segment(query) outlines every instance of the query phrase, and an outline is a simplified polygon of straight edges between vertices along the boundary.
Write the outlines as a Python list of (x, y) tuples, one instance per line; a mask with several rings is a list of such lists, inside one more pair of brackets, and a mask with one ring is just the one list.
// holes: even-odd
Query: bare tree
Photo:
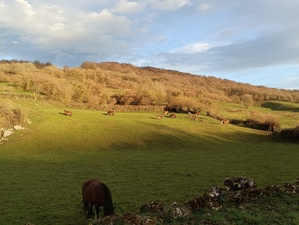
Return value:
[(246, 109), (250, 106), (252, 106), (254, 102), (253, 99), (252, 95), (246, 94), (242, 96), (242, 101), (244, 105), (246, 108)]

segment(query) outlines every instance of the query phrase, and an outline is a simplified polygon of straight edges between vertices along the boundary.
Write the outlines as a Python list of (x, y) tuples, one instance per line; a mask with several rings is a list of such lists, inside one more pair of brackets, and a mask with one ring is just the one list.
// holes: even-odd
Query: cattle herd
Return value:
[[(224, 180), (224, 186), (223, 188), (215, 186), (210, 188), (202, 195), (188, 201), (179, 203), (175, 202), (168, 207), (164, 207), (160, 202), (154, 201), (141, 206), (139, 210), (139, 215), (131, 212), (125, 213), (122, 217), (113, 213), (109, 215), (106, 214), (104, 218), (99, 222), (102, 224), (112, 224), (117, 223), (135, 225), (153, 225), (160, 224), (167, 220), (167, 221), (185, 217), (191, 217), (193, 212), (206, 209), (218, 210), (225, 207), (232, 205), (242, 208), (247, 204), (251, 204), (258, 200), (260, 197), (284, 193), (294, 194), (299, 192), (299, 177), (296, 181), (279, 185), (271, 185), (264, 188), (257, 188), (257, 184), (252, 178), (242, 177), (229, 177)], [(86, 187), (86, 181), (82, 187), (82, 193), (84, 199), (84, 190)]]
[[(277, 124), (269, 122), (261, 123), (250, 119), (246, 120), (228, 119), (224, 119), (218, 116), (214, 116), (208, 111), (205, 115), (215, 119), (219, 120), (221, 125), (225, 125), (230, 124), (248, 127), (250, 128), (262, 130), (267, 131), (275, 131), (280, 132), (281, 137), (285, 140), (295, 141), (299, 141), (299, 126), (293, 129), (289, 129), (281, 130), (281, 128), (279, 124)], [(166, 109), (164, 109), (162, 113), (157, 115), (155, 118), (158, 120), (162, 120), (164, 117), (174, 119), (178, 118), (176, 117), (178, 116), (174, 113), (170, 113), (170, 111)], [(198, 118), (200, 118), (201, 113), (200, 111), (196, 111), (192, 112), (189, 111), (188, 113), (191, 120), (198, 120)], [(106, 112), (105, 115), (112, 116), (116, 115), (115, 114), (115, 110), (113, 107), (113, 109)], [(64, 113), (59, 113), (70, 117), (73, 115), (72, 111), (66, 110), (64, 110)], [(206, 120), (201, 118), (200, 121), (204, 121)]]
[[(214, 116), (208, 111), (206, 115), (215, 119), (219, 120), (221, 125), (225, 125), (230, 124), (245, 126), (250, 128), (268, 131), (280, 131), (281, 127), (279, 125), (272, 123), (267, 123), (269, 122), (263, 123), (257, 122), (253, 120), (245, 120), (245, 121), (233, 119), (224, 119), (220, 117)], [(170, 113), (170, 111), (165, 109), (162, 113), (157, 115), (156, 118), (157, 120), (161, 120), (165, 117), (174, 119), (178, 116), (174, 113)], [(196, 111), (192, 112), (189, 111), (188, 113), (191, 120), (198, 120), (198, 118), (200, 118), (201, 113), (200, 111)], [(113, 111), (109, 111), (105, 114), (108, 115), (113, 116), (114, 114), (114, 109)], [(205, 121), (205, 119), (200, 119), (200, 121)]]
[[(272, 123), (262, 123), (251, 120), (247, 120), (243, 121), (234, 119), (225, 119), (218, 117), (213, 116), (209, 111), (208, 111), (206, 115), (218, 120), (219, 120), (221, 125), (225, 125), (230, 124), (245, 126), (250, 128), (268, 131), (280, 131), (280, 126), (276, 124)], [(156, 118), (157, 120), (161, 120), (165, 117), (174, 119), (178, 116), (174, 113), (170, 113), (170, 111), (165, 109), (162, 113), (157, 115)], [(198, 118), (200, 118), (201, 113), (200, 111), (196, 111), (192, 112), (189, 111), (188, 113), (191, 120), (198, 120)], [(111, 111), (109, 111), (105, 114), (113, 117), (115, 112), (114, 109)], [(200, 119), (200, 121), (205, 121), (204, 119)]]
[(176, 114), (172, 113), (168, 113), (170, 112), (168, 110), (164, 110), (162, 114), (157, 115), (156, 118), (158, 120), (160, 120), (164, 117), (166, 117), (174, 119), (176, 118)]

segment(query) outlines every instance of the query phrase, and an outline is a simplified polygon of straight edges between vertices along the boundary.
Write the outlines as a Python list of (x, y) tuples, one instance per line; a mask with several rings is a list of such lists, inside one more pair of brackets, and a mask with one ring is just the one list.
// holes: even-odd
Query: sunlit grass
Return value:
[(22, 224), (29, 222), (36, 224), (86, 224), (85, 217), (81, 206), (81, 185), (88, 178), (99, 178), (108, 185), (111, 190), (117, 213), (122, 214), (129, 211), (138, 212), (139, 207), (146, 203), (157, 200), (167, 205), (175, 201), (186, 201), (200, 195), (207, 189), (214, 185), (223, 186), (223, 179), (229, 176), (246, 176), (254, 178), (260, 187), (270, 184), (280, 183), (296, 179), (299, 171), (298, 159), (299, 161), (298, 145), (275, 140), (266, 132), (230, 125), (221, 126), (220, 122), (209, 117), (201, 116), (205, 121), (192, 121), (187, 114), (178, 114), (176, 119), (164, 118), (160, 120), (154, 119), (158, 112), (141, 112), (129, 113), (117, 112), (113, 117), (107, 116), (101, 111), (70, 109), (74, 112), (72, 118), (62, 115), (64, 108), (53, 107), (45, 103), (19, 101), (15, 103), (27, 108), (32, 124), (28, 124), (26, 131), (16, 132), (9, 140), (0, 146), (0, 193), (0, 224)]

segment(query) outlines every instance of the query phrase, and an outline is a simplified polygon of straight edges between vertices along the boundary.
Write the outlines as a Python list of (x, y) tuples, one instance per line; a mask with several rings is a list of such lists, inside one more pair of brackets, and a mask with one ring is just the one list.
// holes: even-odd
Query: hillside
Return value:
[[(0, 224), (71, 224), (78, 225), (103, 223), (87, 221), (82, 206), (81, 188), (84, 181), (97, 177), (108, 185), (112, 193), (116, 214), (123, 218), (129, 212), (138, 216), (159, 218), (159, 224), (257, 224), (261, 225), (276, 224), (295, 225), (299, 222), (298, 207), (298, 145), (275, 139), (267, 132), (229, 124), (221, 126), (219, 121), (202, 114), (199, 120), (191, 120), (188, 114), (178, 113), (176, 120), (166, 117), (161, 120), (155, 119), (156, 112), (118, 112), (112, 117), (100, 110), (72, 109), (73, 116), (63, 116), (64, 107), (56, 107), (46, 102), (21, 99), (16, 99), (11, 102), (30, 112), (29, 119), (33, 122), (27, 125), (25, 131), (17, 131), (1, 144), (0, 171), (0, 180), (4, 182), (0, 186)], [(182, 207), (180, 203), (199, 201), (211, 187), (224, 188), (224, 178), (242, 176), (254, 179), (258, 188), (252, 192), (235, 192), (233, 196), (223, 192), (219, 201), (224, 206), (216, 211), (208, 205), (191, 205), (192, 213), (174, 218), (171, 213), (175, 202)], [(161, 203), (164, 208), (164, 214), (140, 212), (141, 207), (154, 201)], [(285, 182), (296, 182), (296, 193), (285, 193)], [(239, 107), (230, 103), (222, 105), (224, 110), (228, 106)], [(285, 110), (284, 114), (290, 113), (294, 110)], [(271, 110), (260, 107), (261, 110)], [(101, 207), (101, 217), (104, 212)], [(130, 224), (121, 222), (116, 224)]]
[[(14, 130), (14, 134), (0, 141), (1, 152), (0, 163), (0, 180), (4, 182), (0, 187), (0, 213), (0, 224), (104, 224), (100, 221), (87, 221), (81, 204), (82, 198), (81, 191), (82, 183), (88, 179), (97, 178), (106, 183), (112, 192), (115, 211), (122, 219), (127, 215), (139, 216), (143, 219), (153, 218), (160, 219), (155, 224), (298, 224), (298, 144), (281, 138), (277, 133), (230, 124), (221, 125), (219, 119), (206, 115), (212, 111), (226, 118), (242, 120), (252, 117), (267, 120), (279, 121), (283, 128), (295, 127), (299, 121), (298, 91), (290, 91), (258, 87), (210, 77), (200, 76), (155, 68), (139, 68), (132, 65), (115, 63), (83, 63), (80, 68), (57, 68), (48, 63), (44, 64), (36, 62), (5, 62), (0, 65), (0, 138), (5, 132), (4, 128), (11, 128), (15, 125), (24, 124), (24, 130)], [(204, 205), (193, 205), (195, 201), (202, 202), (214, 187), (224, 188), (224, 178), (241, 176), (255, 179), (258, 188), (247, 192), (237, 191), (232, 194), (223, 191), (216, 202), (220, 207), (214, 209), (210, 203), (204, 202)], [(197, 119), (192, 119), (188, 113), (176, 113), (176, 119), (165, 116), (160, 120), (156, 119), (157, 114), (161, 113), (166, 104), (173, 110), (182, 112), (201, 110)], [(140, 210), (153, 202), (160, 202), (165, 210), (163, 214), (151, 213)], [(188, 215), (172, 214), (186, 208), (181, 203), (188, 203)], [(106, 109), (117, 109), (114, 116), (107, 116)], [(71, 110), (73, 116), (68, 116), (63, 110)], [(289, 128), (286, 135), (291, 137), (295, 132), (291, 133)], [(126, 112), (134, 109), (139, 112)], [(239, 90), (232, 94), (232, 90)]]
[(246, 107), (253, 104), (259, 104), (265, 101), (276, 100), (290, 102), (299, 102), (299, 90), (284, 90), (251, 85), (213, 77), (203, 76), (156, 68), (148, 67), (138, 67), (128, 64), (122, 64), (114, 62), (95, 63), (91, 62), (84, 62), (79, 68), (58, 68), (49, 63), (43, 64), (37, 61), (33, 63), (21, 61), (1, 61), (0, 66), (0, 89), (2, 97), (16, 95), (27, 98), (47, 100), (59, 105), (80, 107), (81, 108), (103, 108), (103, 106), (121, 105), (126, 106), (163, 106), (167, 105), (174, 110), (179, 111), (192, 111), (206, 109), (215, 102), (222, 102), (242, 104)]

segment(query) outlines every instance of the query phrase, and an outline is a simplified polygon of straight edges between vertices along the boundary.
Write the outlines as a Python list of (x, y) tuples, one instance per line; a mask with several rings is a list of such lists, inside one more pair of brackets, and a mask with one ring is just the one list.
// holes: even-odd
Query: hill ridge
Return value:
[(47, 100), (58, 102), (65, 105), (74, 105), (90, 108), (102, 105), (154, 105), (158, 106), (165, 105), (169, 105), (174, 108), (194, 111), (194, 110), (208, 107), (215, 102), (226, 102), (231, 103), (244, 104), (244, 100), (250, 98), (256, 104), (271, 100), (291, 102), (299, 103), (299, 90), (287, 90), (247, 84), (212, 76), (198, 75), (172, 70), (147, 66), (143, 67), (138, 67), (129, 63), (109, 62), (83, 62), (81, 66), (72, 68), (68, 67), (62, 68), (58, 68), (49, 63), (44, 64), (37, 61), (33, 62), (21, 61), (12, 61), (2, 60), (0, 63), (0, 81), (2, 84), (2, 92), (18, 93), (22, 93), (35, 99), (40, 98)]

